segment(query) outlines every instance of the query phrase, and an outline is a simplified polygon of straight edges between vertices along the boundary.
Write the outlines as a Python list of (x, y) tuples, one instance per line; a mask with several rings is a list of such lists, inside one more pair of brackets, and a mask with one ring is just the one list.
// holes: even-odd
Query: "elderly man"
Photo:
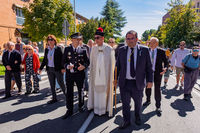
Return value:
[(17, 86), (19, 90), (18, 91), (20, 94), (22, 86), (21, 77), (20, 68), (21, 60), (21, 56), (19, 52), (15, 50), (14, 51), (15, 45), (13, 42), (8, 42), (7, 44), (8, 50), (5, 52), (4, 53), (2, 59), (3, 64), (6, 68), (5, 75), (5, 95), (4, 99), (11, 97), (10, 91), (11, 89), (11, 78), (14, 76)]
[[(119, 77), (119, 84), (122, 103), (123, 116), (124, 120), (122, 124), (118, 128), (123, 129), (129, 126), (131, 122), (130, 104), (131, 98), (133, 98), (135, 105), (135, 122), (137, 125), (141, 125), (141, 119), (140, 114), (142, 103), (143, 92), (145, 85), (145, 79), (147, 83), (147, 87), (150, 88), (152, 87), (152, 66), (149, 54), (149, 52), (148, 48), (138, 44), (137, 41), (138, 41), (137, 32), (136, 32), (132, 30), (126, 33), (126, 45), (120, 48), (119, 51), (117, 60), (116, 64), (117, 68), (117, 77)], [(115, 88), (117, 84), (115, 81)]]
[(179, 86), (180, 76), (182, 72), (182, 76), (180, 89), (182, 89), (183, 85), (184, 77), (184, 69), (182, 65), (181, 66), (182, 61), (186, 55), (190, 53), (190, 51), (189, 50), (185, 48), (186, 44), (185, 41), (181, 41), (179, 47), (181, 48), (176, 49), (173, 54), (172, 57), (171, 61), (171, 65), (172, 71), (175, 65), (176, 69), (176, 80), (177, 84), (176, 84), (175, 88), (178, 88)]
[[(154, 97), (155, 95), (156, 105), (156, 111), (158, 116), (161, 116), (161, 107), (160, 109), (161, 103), (161, 92), (160, 88), (162, 79), (162, 76), (166, 71), (168, 67), (168, 63), (165, 52), (164, 50), (158, 47), (159, 43), (159, 41), (156, 37), (152, 37), (150, 40), (150, 47), (149, 51), (151, 59), (152, 65), (152, 69), (154, 74), (153, 75), (153, 79), (155, 92)], [(147, 98), (147, 100), (144, 104), (144, 106), (148, 106), (150, 104), (151, 98), (151, 88), (149, 88), (147, 87), (145, 91)], [(164, 63), (164, 67), (163, 65)]]
[(98, 28), (95, 34), (95, 41), (97, 45), (93, 46), (90, 58), (91, 65), (90, 66), (89, 88), (88, 103), (88, 110), (94, 109), (94, 113), (100, 116), (106, 113), (106, 112), (110, 112), (107, 114), (111, 117), (113, 114), (113, 89), (112, 85), (114, 66), (114, 52), (110, 46), (108, 44), (104, 43), (104, 33), (102, 28)]

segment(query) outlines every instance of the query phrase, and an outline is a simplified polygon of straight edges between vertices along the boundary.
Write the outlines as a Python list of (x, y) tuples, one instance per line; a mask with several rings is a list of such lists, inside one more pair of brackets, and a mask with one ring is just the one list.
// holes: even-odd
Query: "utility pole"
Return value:
[(76, 15), (75, 4), (75, 0), (74, 1), (74, 17), (75, 29), (75, 34), (76, 32)]

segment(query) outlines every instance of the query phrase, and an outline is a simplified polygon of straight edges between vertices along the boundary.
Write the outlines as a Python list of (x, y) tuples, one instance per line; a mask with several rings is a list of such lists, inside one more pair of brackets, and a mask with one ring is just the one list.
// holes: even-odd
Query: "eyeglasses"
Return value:
[(33, 50), (29, 48), (27, 49), (25, 50)]
[(186, 46), (184, 45), (178, 45), (181, 46)]
[(126, 40), (135, 40), (137, 38), (126, 38)]
[(47, 39), (47, 41), (54, 41), (54, 39), (50, 38), (52, 39)]
[(113, 42), (107, 42), (110, 43), (115, 43)]
[(93, 39), (97, 40), (101, 38), (102, 37), (97, 36), (99, 37), (96, 37)]

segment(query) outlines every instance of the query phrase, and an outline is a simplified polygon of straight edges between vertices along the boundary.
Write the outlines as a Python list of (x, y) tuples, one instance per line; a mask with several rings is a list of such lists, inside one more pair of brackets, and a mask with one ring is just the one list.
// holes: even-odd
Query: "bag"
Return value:
[(37, 74), (38, 81), (41, 81), (41, 75), (39, 74)]

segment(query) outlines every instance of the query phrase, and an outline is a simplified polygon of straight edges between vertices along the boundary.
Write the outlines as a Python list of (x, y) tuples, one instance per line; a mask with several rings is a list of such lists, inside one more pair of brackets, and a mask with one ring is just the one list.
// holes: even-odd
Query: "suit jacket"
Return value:
[(162, 49), (158, 47), (157, 50), (156, 62), (155, 66), (155, 70), (154, 74), (158, 76), (160, 75), (160, 74), (163, 70), (163, 68), (168, 68), (169, 63), (168, 62), (166, 57), (165, 50)]
[[(150, 58), (149, 51), (147, 47), (141, 45), (137, 45), (137, 54), (136, 71), (135, 69), (136, 75), (136, 85), (138, 90), (143, 90), (146, 82), (152, 82), (153, 80), (153, 75), (152, 66)], [(124, 88), (126, 79), (127, 60), (127, 58), (128, 46), (124, 46), (120, 48), (119, 51), (117, 62), (116, 64), (117, 68), (117, 74), (119, 83), (119, 87), (122, 89)]]
[[(75, 57), (74, 52), (73, 46), (71, 45), (67, 47), (66, 47), (64, 51), (63, 60), (62, 58), (62, 63), (64, 67), (65, 69), (66, 67), (66, 74), (70, 74), (71, 73), (69, 69), (67, 69), (67, 66), (71, 64), (69, 63), (75, 64), (75, 58), (79, 58), (77, 59), (78, 61), (77, 65), (78, 64), (76, 67), (78, 68), (80, 66), (79, 63), (82, 64), (86, 69), (89, 65), (90, 64), (89, 59), (86, 52), (86, 49), (85, 49), (81, 47), (80, 46), (77, 52), (77, 57)], [(80, 71), (76, 71), (79, 73), (80, 73), (84, 74), (84, 70)]]
[[(20, 53), (18, 51), (14, 50), (13, 50), (10, 55), (10, 57), (8, 60), (9, 52), (8, 51), (4, 52), (2, 59), (3, 65), (6, 67), (8, 64), (10, 66), (12, 70), (10, 71), (15, 72), (20, 72), (21, 57)], [(16, 65), (15, 62), (15, 61), (17, 61)]]
[[(55, 71), (61, 71), (61, 69), (65, 69), (64, 68), (62, 64), (62, 60), (63, 54), (61, 48), (57, 46), (55, 46), (54, 57), (54, 67)], [(48, 70), (49, 66), (48, 68), (48, 53), (49, 49), (47, 48), (45, 49), (44, 58), (40, 67), (40, 71), (41, 70), (45, 67), (43, 66), (46, 66), (46, 70)]]

